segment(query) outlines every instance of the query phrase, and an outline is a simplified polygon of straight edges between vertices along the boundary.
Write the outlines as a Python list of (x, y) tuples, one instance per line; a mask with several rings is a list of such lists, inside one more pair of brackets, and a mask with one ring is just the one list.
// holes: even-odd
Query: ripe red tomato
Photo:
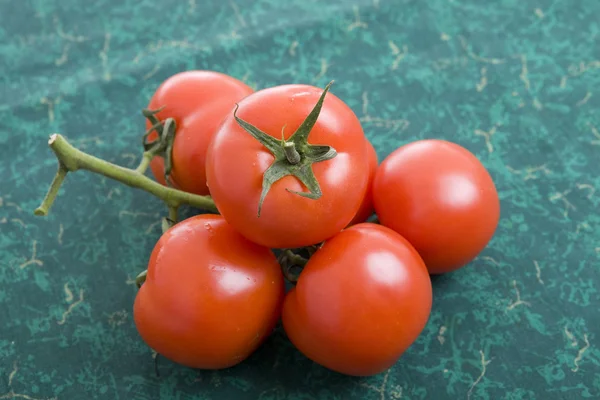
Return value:
[(372, 192), (372, 185), (378, 165), (378, 157), (376, 151), (371, 143), (367, 140), (367, 145), (369, 165), (369, 179), (367, 189), (362, 202), (355, 216), (349, 225), (354, 225), (366, 221), (374, 212)]
[(465, 148), (450, 142), (439, 140), (422, 140), (402, 146), (387, 157), (378, 168), (373, 186), (373, 193), (375, 208), (381, 223), (404, 236), (419, 252), (432, 275), (456, 270), (476, 257), (492, 238), (499, 220), (500, 206), (498, 195), (491, 177), (479, 160)]
[(255, 244), (242, 237), (219, 215), (198, 215), (179, 223), (170, 229), (160, 238), (151, 255), (146, 280), (138, 292), (134, 305), (134, 320), (139, 333), (145, 342), (158, 353), (173, 361), (192, 368), (215, 369), (230, 367), (244, 360), (268, 337), (279, 318), (284, 294), (284, 283), (279, 264), (270, 250)]
[[(162, 83), (151, 98), (148, 108), (152, 110), (165, 107), (156, 117), (161, 120), (171, 117), (175, 119), (177, 129), (173, 145), (172, 154), (173, 163), (170, 178), (172, 186), (187, 192), (204, 195), (209, 193), (206, 183), (205, 160), (207, 147), (223, 119), (233, 108), (236, 103), (254, 91), (239, 80), (221, 73), (211, 71), (195, 70), (179, 73), (172, 76)], [(149, 165), (156, 180), (164, 185), (164, 158), (155, 156)], [(157, 139), (157, 134), (149, 135), (150, 140)], [(147, 129), (151, 128), (151, 123), (147, 121)]]
[(326, 242), (311, 258), (300, 275), (296, 286), (287, 295), (284, 302), (282, 317), (284, 328), (290, 340), (304, 355), (325, 367), (344, 374), (360, 376), (374, 375), (390, 368), (416, 339), (424, 328), (429, 317), (432, 303), (432, 289), (429, 274), (417, 251), (402, 237), (388, 228), (370, 223), (361, 223), (343, 231)]
[[(333, 236), (347, 226), (356, 213), (365, 193), (368, 181), (368, 162), (364, 134), (358, 118), (348, 106), (333, 94), (326, 94), (318, 117), (307, 138), (308, 144), (299, 144), (297, 149), (301, 154), (295, 173), (309, 175), (313, 172), (319, 185), (315, 187), (309, 176), (302, 181), (296, 177), (277, 172), (272, 178), (277, 178), (261, 201), (263, 190), (263, 177), (273, 170), (272, 166), (290, 166), (291, 162), (277, 157), (242, 126), (240, 120), (255, 126), (277, 151), (281, 152), (283, 136), (288, 143), (294, 139), (292, 134), (305, 128), (304, 121), (314, 110), (326, 92), (322, 89), (305, 85), (284, 85), (258, 91), (241, 101), (236, 116), (232, 113), (227, 117), (212, 141), (207, 154), (207, 182), (218, 210), (232, 226), (252, 241), (273, 248), (292, 248), (315, 244)], [(334, 157), (308, 165), (303, 164), (310, 155), (331, 155), (327, 146), (331, 146), (338, 153)], [(306, 185), (312, 184), (314, 191)], [(323, 193), (319, 197), (317, 188)]]

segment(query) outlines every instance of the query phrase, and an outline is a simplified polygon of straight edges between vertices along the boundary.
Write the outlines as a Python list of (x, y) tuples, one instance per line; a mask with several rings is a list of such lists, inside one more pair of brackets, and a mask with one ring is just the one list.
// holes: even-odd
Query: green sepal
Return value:
[[(164, 160), (164, 175), (167, 186), (170, 186), (170, 182), (169, 177), (173, 166), (172, 157), (172, 152), (176, 129), (176, 124), (174, 118), (168, 118), (164, 121), (160, 121), (155, 115), (164, 109), (163, 107), (155, 110), (142, 109), (142, 114), (149, 120), (152, 125), (146, 132), (143, 137), (143, 143), (144, 151), (151, 152), (156, 156), (161, 156)], [(151, 141), (147, 140), (149, 136), (153, 131), (157, 131), (158, 137), (156, 140)]]
[[(234, 111), (234, 117), (237, 123), (271, 152), (275, 159), (263, 175), (262, 190), (258, 207), (258, 217), (260, 217), (263, 202), (274, 183), (286, 176), (294, 176), (307, 188), (308, 192), (302, 192), (285, 189), (290, 192), (309, 199), (318, 200), (322, 195), (322, 191), (312, 168), (312, 164), (334, 158), (338, 154), (333, 147), (326, 145), (313, 145), (308, 143), (308, 137), (320, 114), (325, 97), (333, 82), (330, 82), (325, 88), (314, 108), (287, 141), (283, 137), (283, 126), (282, 128), (282, 140), (277, 139), (238, 117), (237, 112), (240, 106), (236, 104)], [(296, 150), (292, 156), (286, 155), (285, 147), (292, 147)]]

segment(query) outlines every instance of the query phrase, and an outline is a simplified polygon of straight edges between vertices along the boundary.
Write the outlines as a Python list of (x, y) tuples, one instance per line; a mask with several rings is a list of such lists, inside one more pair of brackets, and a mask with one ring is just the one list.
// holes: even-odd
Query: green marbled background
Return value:
[[(0, 283), (0, 399), (181, 399), (579, 399), (600, 397), (600, 319), (598, 315), (600, 275), (600, 179), (598, 175), (600, 155), (600, 5), (599, 1), (355, 0), (233, 1), (0, 0)], [(144, 266), (160, 231), (161, 203), (143, 193), (85, 173), (71, 174), (48, 218), (32, 216), (54, 173), (56, 163), (46, 144), (48, 133), (59, 131), (84, 150), (127, 166), (135, 166), (143, 120), (139, 112), (160, 82), (174, 73), (194, 68), (218, 69), (259, 87), (295, 82), (321, 85), (335, 78), (334, 92), (356, 111), (381, 158), (408, 140), (437, 137), (456, 141), (473, 151), (492, 172), (502, 199), (502, 219), (495, 238), (477, 260), (463, 270), (434, 280), (435, 298), (431, 320), (420, 338), (390, 372), (367, 379), (343, 377), (311, 363), (288, 343), (281, 329), (247, 362), (226, 371), (200, 373), (160, 360), (160, 379), (155, 376), (151, 353), (136, 334), (130, 312), (136, 290), (131, 280)]]

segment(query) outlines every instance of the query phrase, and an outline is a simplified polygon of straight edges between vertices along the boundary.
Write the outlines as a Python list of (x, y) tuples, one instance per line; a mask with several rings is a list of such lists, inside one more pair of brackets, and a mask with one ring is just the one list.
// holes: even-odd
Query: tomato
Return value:
[(453, 271), (467, 264), (483, 250), (494, 234), (500, 215), (500, 205), (497, 190), (488, 171), (472, 153), (457, 144), (440, 140), (422, 140), (402, 146), (389, 155), (378, 168), (373, 185), (373, 195), (376, 212), (382, 224), (401, 234), (418, 250), (432, 275)]
[(146, 281), (141, 287), (134, 302), (134, 321), (143, 340), (158, 353), (173, 361), (189, 367), (207, 369), (218, 369), (232, 366), (247, 358), (268, 336), (279, 319), (284, 293), (284, 283), (279, 264), (270, 250), (250, 242), (237, 233), (220, 215), (199, 215), (183, 221), (168, 230), (159, 240), (150, 257)]
[[(236, 103), (254, 91), (239, 80), (221, 73), (211, 71), (193, 70), (176, 74), (164, 81), (155, 92), (147, 108), (153, 110), (165, 106), (157, 115), (160, 121), (170, 117), (174, 118), (176, 123), (176, 132), (172, 152), (172, 167), (170, 178), (172, 186), (185, 191), (205, 196), (209, 193), (206, 183), (205, 160), (207, 147), (223, 119), (233, 108)], [(164, 158), (155, 156), (149, 165), (156, 180), (164, 185)], [(158, 138), (155, 133), (148, 137), (152, 140)], [(152, 125), (148, 120), (146, 124), (148, 130)]]
[(343, 231), (326, 242), (310, 259), (301, 273), (296, 285), (287, 295), (284, 302), (282, 318), (284, 328), (291, 342), (305, 355), (317, 363), (330, 369), (347, 375), (364, 376), (377, 374), (391, 367), (416, 339), (427, 323), (432, 306), (432, 289), (429, 275), (423, 261), (415, 249), (403, 238), (389, 228), (370, 223), (361, 223)]
[(378, 164), (378, 157), (376, 151), (371, 143), (367, 140), (367, 144), (369, 167), (369, 177), (367, 189), (360, 206), (355, 216), (349, 225), (352, 225), (364, 222), (374, 213), (374, 209), (372, 197), (372, 185)]
[[(246, 237), (259, 244), (273, 248), (294, 248), (318, 243), (334, 235), (347, 226), (358, 210), (368, 184), (368, 162), (364, 134), (358, 118), (342, 100), (325, 90), (306, 85), (283, 85), (258, 91), (242, 100), (237, 111), (226, 118), (209, 147), (206, 168), (208, 185), (217, 208), (227, 221)], [(287, 144), (292, 143), (299, 153), (296, 164), (283, 153), (282, 135)], [(252, 135), (248, 124), (261, 133)], [(318, 109), (316, 120), (314, 112)]]

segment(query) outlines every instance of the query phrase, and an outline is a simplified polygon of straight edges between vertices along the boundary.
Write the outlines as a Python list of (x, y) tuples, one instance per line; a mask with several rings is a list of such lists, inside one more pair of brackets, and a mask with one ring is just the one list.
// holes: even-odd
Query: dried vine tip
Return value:
[(58, 133), (53, 133), (55, 134), (51, 134), (48, 141), (48, 145), (52, 145), (56, 140), (58, 137)]
[(239, 107), (237, 103), (234, 112), (234, 117), (237, 123), (271, 152), (275, 159), (263, 175), (262, 191), (258, 207), (258, 217), (260, 217), (263, 202), (274, 183), (286, 176), (294, 176), (307, 188), (309, 192), (299, 192), (286, 189), (290, 192), (314, 200), (319, 199), (322, 195), (322, 191), (311, 166), (315, 163), (328, 160), (333, 158), (338, 154), (333, 147), (326, 145), (312, 145), (308, 143), (308, 137), (318, 118), (322, 108), (325, 97), (333, 81), (331, 81), (324, 89), (315, 106), (295, 132), (287, 139), (277, 139), (238, 117), (237, 114)]

